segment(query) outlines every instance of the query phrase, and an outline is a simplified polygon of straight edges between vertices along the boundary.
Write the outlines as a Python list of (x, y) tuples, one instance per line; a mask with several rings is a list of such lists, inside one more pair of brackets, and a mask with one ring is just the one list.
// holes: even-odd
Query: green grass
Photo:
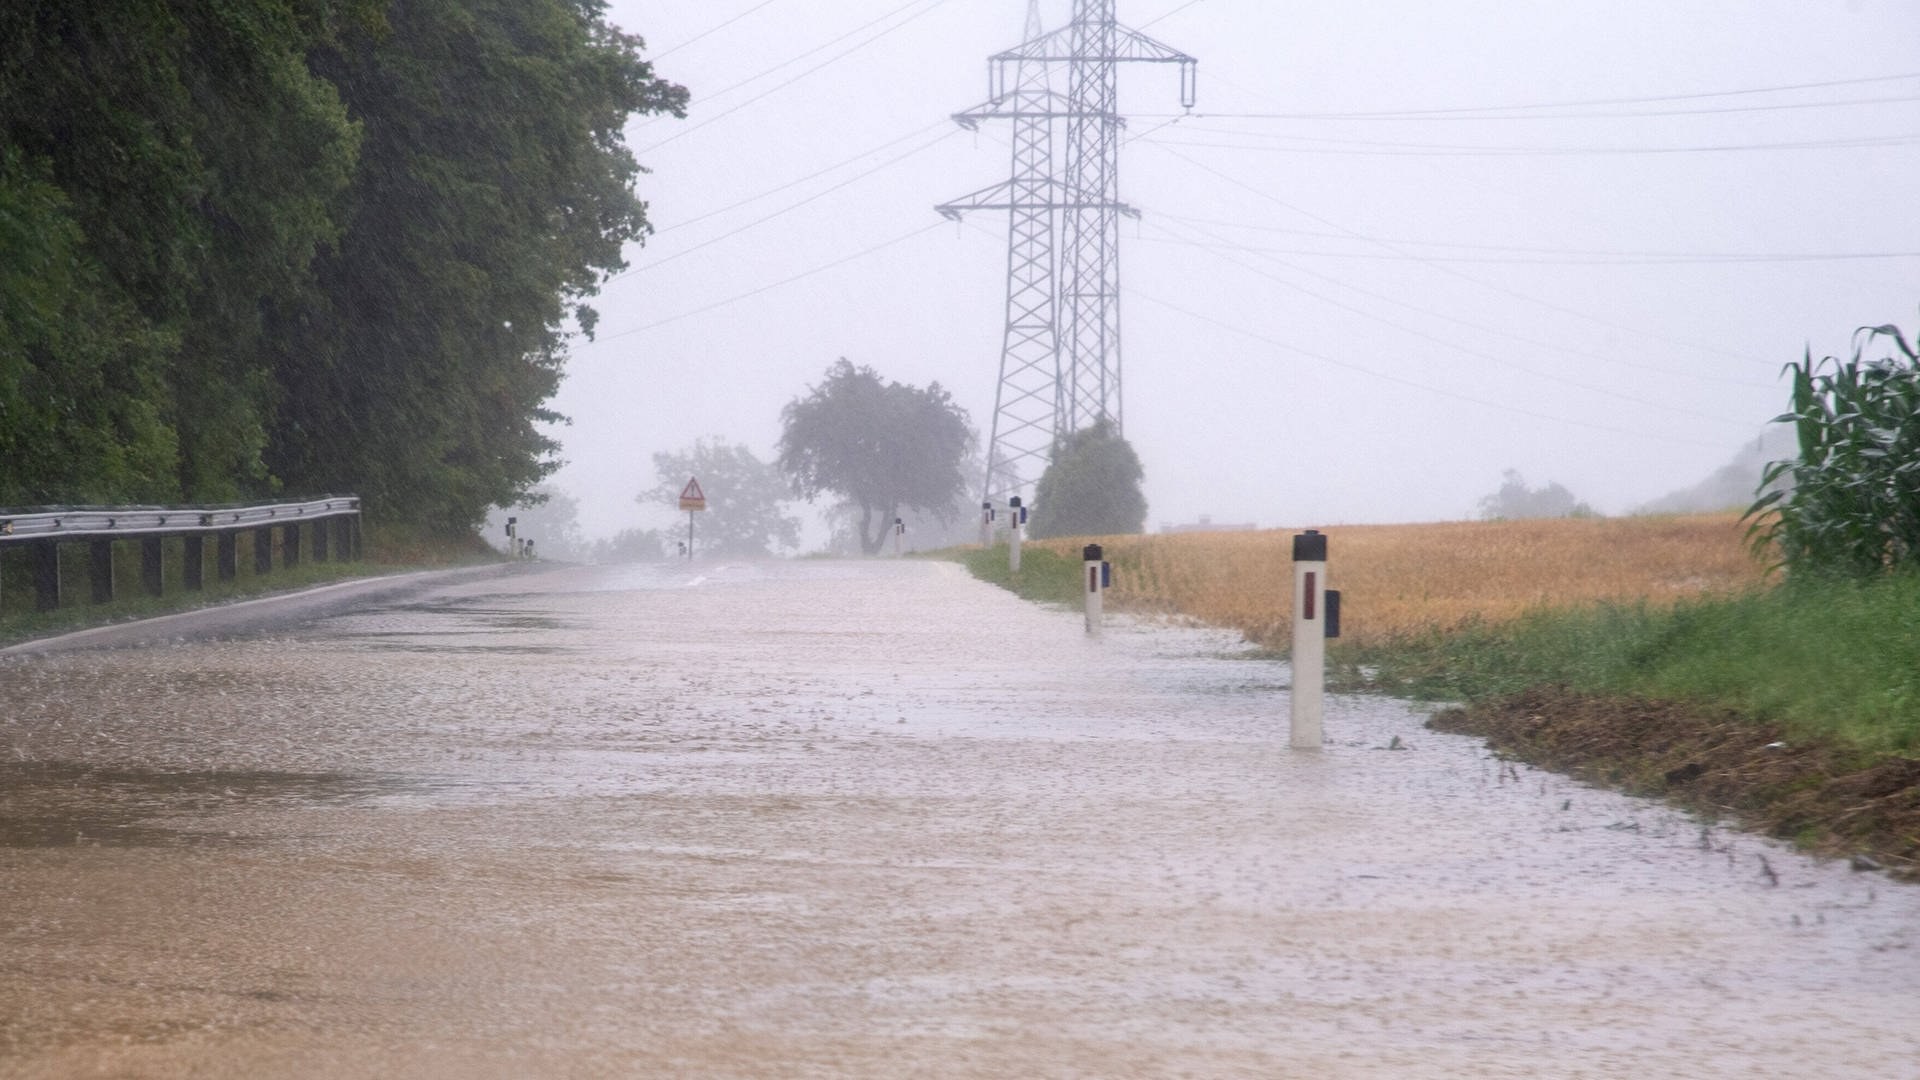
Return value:
[(975, 576), (982, 580), (1005, 588), (1028, 600), (1074, 607), (1082, 606), (1081, 576), (1084, 563), (1079, 559), (1043, 548), (1023, 546), (1021, 572), (1017, 575), (1010, 573), (1008, 548), (1004, 543), (990, 548), (956, 548), (928, 554), (958, 560)]
[(163, 541), (163, 593), (158, 596), (147, 596), (142, 586), (139, 542), (122, 540), (114, 545), (116, 596), (111, 603), (91, 603), (86, 545), (77, 543), (61, 545), (62, 607), (50, 612), (37, 612), (29, 553), (24, 545), (0, 549), (0, 646), (96, 626), (182, 611), (245, 598), (302, 589), (332, 582), (409, 570), (501, 559), (484, 552), (480, 543), (438, 540), (416, 533), (373, 526), (366, 530), (367, 561), (315, 563), (309, 536), (302, 552), (302, 562), (291, 570), (284, 567), (279, 535), (275, 534), (274, 569), (265, 575), (255, 573), (251, 535), (240, 537), (235, 580), (218, 581), (213, 538), (204, 544), (203, 591), (186, 591), (182, 579), (183, 542), (176, 537)]
[(1825, 734), (1872, 753), (1920, 751), (1920, 574), (1909, 573), (1868, 581), (1802, 581), (1730, 599), (1689, 601), (1666, 611), (1626, 606), (1540, 612), (1510, 625), (1476, 628), (1363, 650), (1335, 648), (1339, 682), (1432, 699), (1476, 701), (1550, 683), (1590, 692), (1632, 694), (1727, 708), (1807, 734)]

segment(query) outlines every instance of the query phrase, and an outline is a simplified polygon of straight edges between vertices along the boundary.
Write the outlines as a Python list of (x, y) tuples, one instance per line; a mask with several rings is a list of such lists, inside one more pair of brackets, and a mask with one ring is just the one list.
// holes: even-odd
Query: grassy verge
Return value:
[(1534, 613), (1513, 622), (1408, 638), (1378, 646), (1336, 650), (1342, 681), (1418, 698), (1475, 702), (1552, 684), (1579, 692), (1639, 696), (1734, 711), (1757, 722), (1775, 724), (1797, 736), (1826, 738), (1871, 754), (1920, 752), (1920, 575), (1907, 574), (1870, 582), (1801, 582), (1733, 597), (1686, 600), (1670, 606), (1616, 605)]
[(1083, 564), (1076, 551), (1072, 554), (1046, 547), (1023, 544), (1021, 572), (1016, 575), (1009, 570), (1009, 552), (1005, 543), (989, 548), (958, 548), (935, 554), (959, 560), (976, 578), (1007, 589), (1026, 599), (1038, 602), (1074, 606), (1081, 605), (1080, 574)]
[(0, 563), (0, 646), (96, 626), (183, 611), (246, 598), (293, 591), (343, 580), (407, 571), (498, 561), (501, 557), (476, 538), (451, 540), (391, 527), (368, 526), (363, 544), (368, 557), (358, 562), (314, 562), (309, 551), (304, 562), (288, 570), (276, 536), (273, 570), (265, 575), (254, 572), (251, 541), (243, 542), (234, 581), (219, 581), (213, 561), (215, 544), (207, 542), (203, 590), (187, 591), (181, 581), (182, 544), (177, 538), (164, 542), (164, 586), (161, 596), (146, 595), (140, 588), (139, 546), (134, 542), (115, 544), (116, 599), (106, 604), (91, 604), (87, 584), (86, 553), (82, 544), (64, 545), (61, 554), (64, 604), (51, 612), (34, 611), (33, 584), (25, 550), (8, 551)]

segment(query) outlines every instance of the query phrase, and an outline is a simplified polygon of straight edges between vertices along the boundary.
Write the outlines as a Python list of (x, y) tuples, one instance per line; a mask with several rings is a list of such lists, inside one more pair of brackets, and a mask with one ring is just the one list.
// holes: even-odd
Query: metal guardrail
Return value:
[(137, 541), (140, 547), (141, 583), (148, 595), (165, 594), (164, 539), (178, 537), (183, 541), (180, 552), (181, 585), (190, 591), (204, 588), (207, 536), (215, 537), (214, 570), (221, 581), (232, 581), (238, 574), (238, 540), (242, 533), (253, 533), (253, 572), (266, 575), (273, 567), (277, 531), (281, 567), (292, 567), (301, 561), (303, 533), (309, 537), (314, 561), (356, 561), (361, 555), (360, 500), (357, 496), (328, 496), (320, 499), (255, 505), (163, 507), (45, 507), (0, 511), (0, 555), (11, 547), (24, 549), (30, 558), (37, 610), (48, 611), (60, 607), (62, 594), (60, 545), (83, 542), (88, 548), (87, 573), (94, 604), (112, 602), (116, 593), (114, 550), (115, 541)]
[(277, 525), (360, 513), (360, 500), (356, 497), (332, 497), (313, 501), (230, 507), (77, 507), (18, 512), (0, 511), (0, 544), (52, 538), (62, 540), (105, 539), (146, 535), (180, 535), (216, 533), (228, 530)]

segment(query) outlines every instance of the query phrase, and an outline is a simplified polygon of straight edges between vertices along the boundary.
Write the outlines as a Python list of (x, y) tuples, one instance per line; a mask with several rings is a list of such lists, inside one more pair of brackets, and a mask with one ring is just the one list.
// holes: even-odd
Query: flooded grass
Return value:
[[(1827, 852), (1863, 851), (1910, 872), (1920, 864), (1920, 574), (1899, 575), (1870, 582), (1805, 580), (1768, 588), (1722, 516), (1618, 522), (1489, 523), (1340, 530), (1333, 578), (1348, 592), (1348, 636), (1330, 649), (1330, 687), (1469, 705), (1448, 714), (1444, 729), (1487, 736), (1500, 750), (1530, 762), (1698, 808), (1734, 813), (1757, 829)], [(1284, 599), (1272, 593), (1287, 582), (1280, 533), (1103, 539), (1118, 564), (1112, 605), (1137, 611), (1168, 610), (1234, 629), (1268, 648), (1283, 642)], [(1028, 548), (1028, 581), (1008, 582), (1003, 550), (966, 555), (973, 572), (1035, 599), (1071, 602), (1077, 576), (1071, 541)], [(1646, 573), (1619, 574), (1615, 550), (1656, 553)], [(1250, 585), (1233, 595), (1228, 577)]]
[(1503, 753), (1592, 782), (1671, 801), (1712, 817), (1731, 816), (1748, 827), (1821, 854), (1852, 857), (1860, 870), (1885, 867), (1910, 880), (1920, 880), (1920, 759), (1863, 752), (1839, 739), (1792, 732), (1778, 723), (1758, 723), (1737, 713), (1616, 694), (1584, 694), (1561, 688), (1540, 688), (1439, 713), (1428, 725), (1436, 730), (1482, 736)]
[(1005, 544), (987, 548), (951, 549), (950, 554), (960, 560), (975, 577), (1009, 590), (1026, 599), (1043, 603), (1076, 606), (1082, 603), (1079, 574), (1083, 564), (1077, 547), (1070, 553), (1056, 542), (1046, 546), (1031, 544), (1023, 545), (1021, 570), (1017, 575), (1009, 569), (1009, 551)]

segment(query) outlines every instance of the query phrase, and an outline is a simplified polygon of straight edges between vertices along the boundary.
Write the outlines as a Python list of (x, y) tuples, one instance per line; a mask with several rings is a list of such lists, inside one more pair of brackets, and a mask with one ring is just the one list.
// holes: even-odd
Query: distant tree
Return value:
[(1564, 486), (1551, 482), (1540, 488), (1529, 488), (1521, 472), (1509, 468), (1503, 474), (1502, 484), (1498, 490), (1482, 498), (1479, 503), (1480, 517), (1485, 520), (1506, 520), (1598, 516), (1592, 508), (1579, 500)]
[(917, 510), (943, 521), (951, 520), (956, 502), (966, 491), (964, 467), (975, 442), (968, 415), (936, 381), (923, 389), (883, 379), (870, 367), (857, 367), (843, 358), (827, 369), (825, 380), (785, 407), (778, 463), (797, 493), (810, 501), (824, 492), (843, 497), (862, 552), (871, 556), (883, 549), (896, 518)]
[(1143, 468), (1132, 446), (1116, 432), (1108, 421), (1104, 419), (1067, 437), (1055, 451), (1053, 459), (1036, 486), (1030, 529), (1035, 538), (1132, 534), (1143, 532), (1148, 509), (1142, 488)]
[(592, 549), (583, 536), (578, 523), (578, 500), (563, 490), (549, 485), (541, 485), (510, 507), (496, 510), (488, 515), (484, 537), (496, 547), (504, 549), (506, 544), (505, 523), (509, 516), (516, 518), (516, 536), (535, 542), (537, 553), (544, 559), (564, 561), (583, 561), (591, 556)]
[(600, 564), (661, 561), (667, 557), (666, 543), (660, 530), (630, 528), (621, 531), (611, 538), (603, 538), (592, 544), (591, 557), (593, 562)]
[(677, 509), (677, 498), (689, 478), (697, 478), (706, 497), (708, 509), (695, 515), (696, 553), (739, 558), (769, 557), (778, 549), (792, 550), (799, 545), (799, 519), (783, 512), (782, 504), (791, 494), (779, 470), (757, 458), (745, 445), (730, 444), (718, 436), (697, 440), (693, 446), (676, 453), (655, 453), (653, 457), (658, 484), (637, 497), (642, 504)]

